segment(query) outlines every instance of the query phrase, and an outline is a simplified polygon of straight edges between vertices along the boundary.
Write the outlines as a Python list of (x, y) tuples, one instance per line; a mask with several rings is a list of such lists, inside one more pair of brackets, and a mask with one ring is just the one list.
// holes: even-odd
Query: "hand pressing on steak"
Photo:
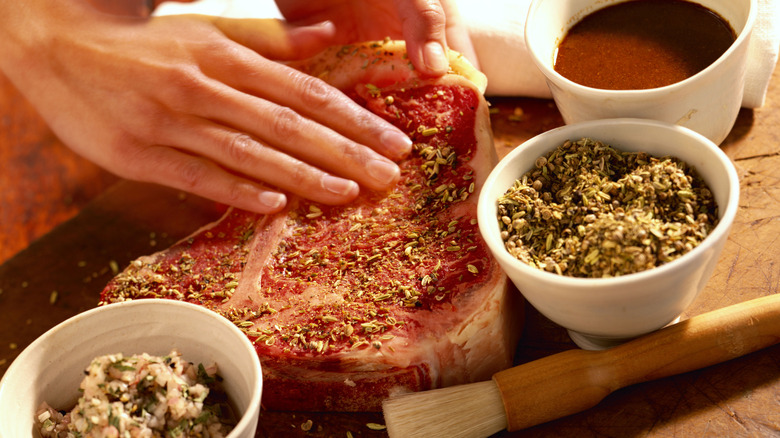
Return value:
[(291, 24), (308, 25), (327, 20), (334, 23), (337, 31), (337, 43), (344, 44), (374, 40), (381, 40), (387, 37), (405, 40), (409, 59), (417, 70), (428, 76), (440, 76), (446, 73), (448, 68), (448, 61), (445, 52), (450, 48), (464, 55), (474, 66), (478, 67), (476, 56), (467, 32), (453, 1), (419, 0), (321, 0), (317, 1), (305, 0), (277, 0), (281, 12)]
[[(366, 36), (365, 29), (350, 28), (348, 23), (332, 21), (304, 23), (301, 7), (293, 7), (301, 24), (293, 25), (274, 20), (239, 20), (202, 16), (146, 17), (95, 8), (98, 3), (112, 4), (106, 0), (31, 0), (0, 3), (0, 68), (39, 111), (56, 135), (76, 152), (122, 177), (162, 184), (258, 213), (277, 212), (286, 205), (286, 192), (327, 204), (341, 204), (354, 200), (361, 188), (385, 191), (399, 179), (399, 167), (393, 162), (407, 155), (412, 143), (403, 132), (356, 104), (337, 89), (282, 62), (309, 56), (329, 45)], [(420, 6), (394, 22), (397, 28), (416, 39), (418, 49), (428, 40), (443, 41), (443, 18), (407, 24), (416, 10), (430, 18), (428, 10)], [(360, 22), (382, 7), (382, 2), (354, 2), (354, 22)], [(411, 59), (419, 69), (438, 65), (421, 55)], [(141, 0), (125, 0), (129, 10), (143, 11)], [(348, 2), (326, 3), (341, 12)], [(312, 17), (324, 11), (309, 7)], [(442, 74), (435, 67), (430, 74)]]

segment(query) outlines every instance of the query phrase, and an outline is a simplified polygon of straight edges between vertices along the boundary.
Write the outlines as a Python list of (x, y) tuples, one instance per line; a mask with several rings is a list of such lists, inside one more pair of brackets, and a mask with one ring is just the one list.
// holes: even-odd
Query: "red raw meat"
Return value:
[(253, 340), (262, 363), (264, 378), (263, 406), (270, 409), (309, 411), (378, 411), (386, 395), (398, 391), (415, 391), (487, 379), (495, 372), (511, 365), (518, 332), (516, 312), (519, 297), (508, 292), (506, 278), (480, 237), (476, 221), (477, 193), (496, 160), (486, 102), (482, 96), (484, 77), (456, 55), (451, 56), (453, 72), (439, 79), (419, 78), (407, 63), (403, 43), (383, 42), (335, 48), (297, 67), (333, 83), (363, 105), (406, 131), (414, 141), (413, 154), (400, 164), (403, 178), (389, 193), (363, 193), (353, 205), (332, 207), (292, 198), (285, 212), (265, 217), (231, 208), (223, 217), (170, 248), (136, 260), (105, 287), (100, 304), (137, 298), (164, 298), (184, 300), (206, 306), (228, 317)]

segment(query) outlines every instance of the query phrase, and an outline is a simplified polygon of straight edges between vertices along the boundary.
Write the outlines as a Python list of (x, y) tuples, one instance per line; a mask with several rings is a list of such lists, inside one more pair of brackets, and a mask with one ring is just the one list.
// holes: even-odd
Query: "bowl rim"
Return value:
[[(735, 40), (721, 56), (701, 71), (680, 81), (664, 86), (646, 89), (634, 89), (618, 90), (597, 88), (583, 85), (573, 81), (560, 74), (545, 61), (533, 43), (534, 37), (531, 31), (531, 19), (544, 0), (532, 0), (528, 12), (523, 31), (523, 37), (532, 60), (539, 70), (549, 80), (563, 83), (582, 94), (590, 94), (596, 96), (602, 96), (606, 98), (633, 97), (640, 95), (657, 95), (662, 96), (686, 85), (699, 77), (707, 75), (724, 63), (726, 58), (744, 45), (748, 44), (758, 18), (758, 0), (748, 0), (750, 8), (744, 25)], [(584, 18), (584, 15), (578, 19), (571, 22), (572, 26)], [(612, 5), (613, 3), (602, 5), (593, 11)], [(570, 26), (563, 35), (572, 27)]]
[(188, 312), (195, 312), (219, 322), (227, 330), (233, 333), (249, 354), (252, 364), (251, 375), (258, 383), (251, 391), (251, 395), (246, 410), (226, 438), (235, 438), (246, 429), (256, 420), (252, 418), (256, 407), (260, 406), (262, 396), (263, 376), (260, 361), (250, 340), (239, 328), (221, 315), (207, 308), (189, 302), (166, 299), (141, 299), (113, 303), (92, 308), (72, 316), (59, 323), (39, 336), (23, 350), (8, 367), (0, 382), (0, 397), (13, 377), (17, 372), (17, 368), (25, 367), (24, 358), (40, 347), (52, 334), (58, 332), (64, 327), (76, 324), (85, 319), (90, 318), (97, 314), (120, 311), (126, 307), (167, 306), (178, 307)]
[[(726, 239), (738, 210), (739, 198), (739, 179), (734, 165), (725, 153), (709, 139), (686, 127), (649, 119), (624, 118), (594, 120), (561, 126), (537, 135), (518, 145), (495, 166), (484, 182), (478, 201), (478, 225), (483, 238), (500, 264), (515, 267), (523, 274), (548, 283), (553, 283), (568, 287), (585, 286), (589, 287), (629, 285), (638, 281), (646, 281), (658, 276), (668, 274), (690, 263), (701, 253), (708, 250), (722, 239)], [(690, 251), (667, 263), (650, 269), (608, 278), (573, 277), (545, 271), (533, 267), (513, 257), (506, 251), (498, 231), (496, 215), (497, 204), (496, 199), (489, 199), (488, 190), (523, 150), (528, 146), (547, 141), (551, 137), (570, 132), (575, 136), (577, 131), (585, 128), (620, 125), (650, 127), (654, 129), (671, 130), (680, 135), (691, 137), (712, 153), (725, 168), (729, 191), (728, 196), (729, 201), (726, 206), (719, 205), (720, 218), (715, 228), (707, 235), (705, 239)], [(545, 149), (545, 154), (560, 145), (555, 144)]]

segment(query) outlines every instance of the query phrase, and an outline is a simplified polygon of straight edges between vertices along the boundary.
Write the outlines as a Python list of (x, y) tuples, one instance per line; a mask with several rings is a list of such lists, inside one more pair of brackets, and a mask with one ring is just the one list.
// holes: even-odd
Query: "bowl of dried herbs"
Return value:
[(732, 162), (711, 140), (684, 127), (644, 119), (607, 119), (568, 125), (541, 134), (516, 147), (493, 169), (479, 196), (478, 217), (481, 232), (496, 259), (527, 300), (545, 316), (568, 330), (570, 336), (581, 348), (602, 349), (663, 327), (676, 320), (697, 296), (713, 272), (735, 216), (739, 197), (739, 182)]

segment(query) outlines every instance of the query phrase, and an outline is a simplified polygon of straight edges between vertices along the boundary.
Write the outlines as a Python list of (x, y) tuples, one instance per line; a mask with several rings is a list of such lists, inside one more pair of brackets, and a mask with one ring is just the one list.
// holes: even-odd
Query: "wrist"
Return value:
[[(34, 82), (38, 71), (57, 65), (57, 58), (68, 58), (68, 48), (90, 39), (86, 33), (111, 35), (110, 15), (102, 12), (94, 7), (95, 0), (26, 0), (22, 2), (0, 1), (0, 70), (22, 89), (23, 83)], [(108, 23), (101, 30), (101, 23)]]
[(81, 0), (64, 1), (52, 0), (29, 0), (22, 2), (10, 1), (0, 2), (0, 51), (3, 55), (0, 59), (0, 68), (9, 75), (11, 70), (18, 70), (23, 72), (31, 67), (28, 63), (32, 57), (39, 56), (52, 44), (59, 33), (60, 23), (70, 20), (77, 15)]

